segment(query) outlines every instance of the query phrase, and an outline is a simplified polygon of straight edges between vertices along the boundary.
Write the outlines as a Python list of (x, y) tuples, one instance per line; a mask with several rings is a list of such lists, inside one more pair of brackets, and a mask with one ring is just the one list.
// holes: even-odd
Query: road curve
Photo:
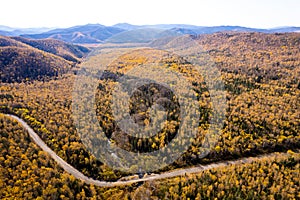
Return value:
[(129, 184), (146, 181), (148, 181), (167, 178), (184, 175), (186, 174), (197, 173), (205, 170), (212, 169), (233, 164), (231, 165), (246, 163), (250, 163), (260, 159), (279, 156), (280, 155), (285, 155), (288, 153), (274, 153), (262, 155), (257, 157), (253, 157), (243, 158), (237, 160), (231, 161), (224, 161), (212, 164), (206, 165), (199, 165), (195, 167), (186, 168), (182, 169), (178, 169), (171, 171), (166, 172), (152, 176), (132, 180), (128, 180), (112, 182), (101, 181), (90, 178), (86, 176), (72, 166), (66, 162), (47, 146), (43, 141), (37, 134), (25, 121), (18, 117), (14, 115), (8, 114), (3, 115), (14, 119), (20, 123), (29, 134), (32, 139), (42, 150), (46, 152), (67, 172), (71, 174), (76, 178), (81, 180), (88, 184), (92, 184), (97, 186), (106, 187), (111, 187)]

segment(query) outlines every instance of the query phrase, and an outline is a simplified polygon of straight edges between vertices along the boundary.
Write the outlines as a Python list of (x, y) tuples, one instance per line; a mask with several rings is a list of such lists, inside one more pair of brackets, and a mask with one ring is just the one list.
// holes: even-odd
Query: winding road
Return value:
[(245, 163), (250, 163), (260, 159), (279, 156), (280, 155), (285, 155), (288, 153), (274, 153), (262, 155), (257, 157), (253, 157), (243, 158), (237, 160), (231, 161), (224, 161), (212, 164), (206, 165), (199, 165), (195, 167), (186, 168), (182, 169), (178, 169), (147, 177), (131, 180), (127, 180), (112, 182), (101, 181), (90, 178), (86, 176), (72, 166), (66, 162), (47, 146), (43, 141), (37, 134), (25, 121), (18, 117), (14, 115), (8, 114), (3, 115), (14, 119), (20, 123), (29, 134), (32, 139), (41, 149), (49, 154), (65, 171), (71, 174), (76, 178), (81, 180), (88, 184), (93, 184), (97, 186), (106, 187), (111, 187), (129, 184), (146, 181), (168, 178), (177, 176), (181, 176), (186, 174), (197, 173), (205, 170), (218, 168), (223, 166), (240, 164)]

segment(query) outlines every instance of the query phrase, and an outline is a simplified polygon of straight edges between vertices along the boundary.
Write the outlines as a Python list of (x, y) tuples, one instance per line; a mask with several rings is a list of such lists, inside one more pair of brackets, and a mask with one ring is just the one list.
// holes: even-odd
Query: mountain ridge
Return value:
[[(99, 24), (93, 24), (79, 25), (66, 28), (50, 29), (41, 33), (41, 29), (28, 28), (26, 29), (16, 29), (0, 25), (0, 35), (9, 36), (20, 36), (32, 39), (44, 39), (51, 38), (61, 40), (65, 42), (83, 44), (90, 44), (111, 42), (109, 43), (135, 42), (142, 43), (151, 41), (163, 37), (186, 34), (197, 35), (228, 31), (239, 32), (251, 32), (274, 33), (296, 32), (300, 32), (300, 27), (286, 26), (288, 27), (279, 27), (266, 29), (262, 28), (252, 28), (241, 26), (231, 26), (227, 25), (217, 26), (200, 26), (185, 24), (167, 24), (145, 25), (135, 25), (127, 23), (119, 23), (111, 26), (107, 26)], [(152, 30), (147, 34), (146, 34), (148, 30)], [(122, 34), (125, 38), (121, 38)]]
[(66, 43), (62, 41), (52, 39), (34, 40), (18, 37), (12, 37), (0, 36), (0, 82), (5, 82), (9, 83), (14, 82), (21, 82), (31, 80), (46, 80), (50, 78), (59, 76), (66, 73), (70, 72), (75, 65), (90, 51), (88, 48), (76, 45)]

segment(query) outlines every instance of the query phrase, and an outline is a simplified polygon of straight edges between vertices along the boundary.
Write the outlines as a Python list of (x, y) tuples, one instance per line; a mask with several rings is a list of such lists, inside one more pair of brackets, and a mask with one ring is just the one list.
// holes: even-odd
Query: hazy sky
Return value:
[(26, 0), (1, 0), (0, 25), (5, 25), (13, 27), (67, 27), (75, 25), (81, 25), (89, 23), (99, 23), (105, 25), (111, 25), (122, 22), (126, 22), (137, 25), (146, 24), (181, 23), (205, 26), (226, 25), (237, 25), (260, 28), (268, 28), (282, 26), (300, 26), (300, 0), (183, 0), (179, 1), (173, 0), (104, 0)]

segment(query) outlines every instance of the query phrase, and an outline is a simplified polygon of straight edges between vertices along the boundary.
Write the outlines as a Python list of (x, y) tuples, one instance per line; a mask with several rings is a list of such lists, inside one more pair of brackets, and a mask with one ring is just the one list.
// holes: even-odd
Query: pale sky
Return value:
[(231, 25), (237, 25), (258, 28), (268, 28), (286, 26), (296, 26), (300, 27), (300, 0), (183, 0), (179, 1), (173, 0), (104, 0), (13, 0), (1, 0), (0, 24), (13, 27), (68, 27), (76, 25), (81, 25), (89, 23), (97, 23), (105, 25), (111, 25), (125, 22), (137, 25), (148, 24), (188, 24), (204, 26)]

